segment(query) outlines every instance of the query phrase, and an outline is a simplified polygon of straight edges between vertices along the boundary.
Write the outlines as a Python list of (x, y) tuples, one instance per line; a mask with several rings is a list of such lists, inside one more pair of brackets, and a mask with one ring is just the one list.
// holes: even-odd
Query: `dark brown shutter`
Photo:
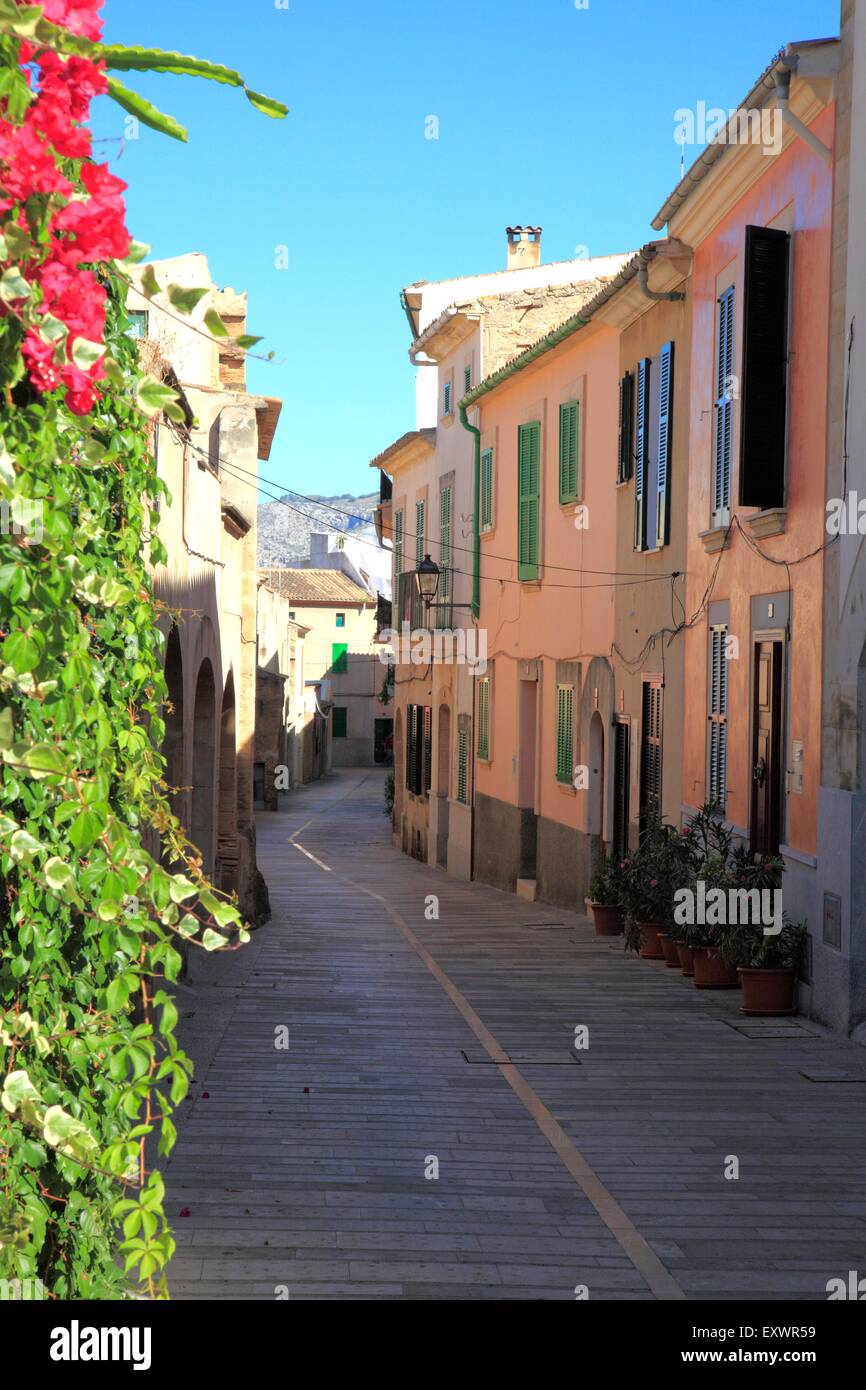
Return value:
[(629, 786), (629, 725), (625, 721), (617, 720), (614, 725), (614, 781), (612, 843), (614, 857), (620, 858), (628, 850)]
[(406, 737), (406, 786), (408, 790), (414, 791), (415, 755), (415, 705), (407, 705)]
[(785, 442), (787, 410), (788, 283), (789, 235), (784, 231), (749, 225), (746, 230), (744, 294), (744, 327), (741, 396), (740, 504), (764, 508), (784, 505)]
[(670, 470), (672, 454), (673, 423), (674, 345), (672, 341), (665, 344), (661, 350), (659, 370), (659, 411), (657, 489), (656, 545), (661, 546), (667, 544), (670, 538)]
[(631, 478), (633, 470), (633, 450), (634, 446), (633, 431), (634, 407), (634, 374), (626, 371), (619, 384), (619, 424), (618, 469), (617, 481), (621, 483)]

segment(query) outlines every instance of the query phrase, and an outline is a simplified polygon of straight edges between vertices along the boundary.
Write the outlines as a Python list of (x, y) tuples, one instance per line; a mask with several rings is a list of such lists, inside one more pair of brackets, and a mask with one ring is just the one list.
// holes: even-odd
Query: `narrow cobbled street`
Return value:
[(739, 1011), (740, 993), (702, 993), (662, 963), (624, 956), (621, 941), (596, 940), (585, 918), (453, 879), (392, 849), (379, 771), (341, 772), (283, 798), (286, 811), (258, 817), (259, 861), (269, 885), (273, 918), (240, 954), (196, 958), (192, 987), (181, 991), (182, 1043), (196, 1060), (196, 1079), (179, 1113), (180, 1140), (168, 1168), (169, 1202), (179, 1245), (169, 1274), (175, 1298), (407, 1298), (827, 1298), (827, 1280), (846, 1277), (866, 1259), (866, 1057), (862, 1049), (805, 1020), (746, 1020)]

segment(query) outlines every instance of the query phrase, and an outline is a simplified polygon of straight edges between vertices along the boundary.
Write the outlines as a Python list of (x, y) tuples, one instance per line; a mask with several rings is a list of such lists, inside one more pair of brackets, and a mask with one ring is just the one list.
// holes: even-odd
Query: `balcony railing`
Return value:
[(417, 590), (415, 579), (416, 570), (401, 573), (397, 578), (397, 598), (393, 616), (395, 624), (409, 623), (412, 630), (418, 629), (451, 628), (453, 616), (450, 596), (445, 598), (438, 594), (433, 606), (428, 609)]
[(380, 634), (384, 631), (392, 628), (393, 608), (392, 601), (379, 594), (377, 598), (376, 623), (376, 637), (379, 638)]

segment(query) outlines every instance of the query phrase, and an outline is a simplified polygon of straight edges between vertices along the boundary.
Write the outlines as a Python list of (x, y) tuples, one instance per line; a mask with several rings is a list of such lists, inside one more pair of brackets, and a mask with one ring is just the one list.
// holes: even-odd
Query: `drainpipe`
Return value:
[(472, 615), (477, 623), (480, 613), (480, 478), (481, 432), (479, 428), (470, 424), (467, 418), (467, 409), (464, 403), (460, 402), (458, 406), (460, 424), (474, 436), (474, 504), (473, 527), (473, 558)]
[(650, 259), (654, 259), (655, 252), (643, 251), (640, 255), (637, 276), (640, 287), (644, 295), (649, 299), (656, 302), (661, 301), (681, 301), (685, 299), (685, 293), (680, 291), (658, 292), (650, 289), (648, 285), (648, 264)]
[(832, 150), (821, 141), (789, 108), (789, 96), (791, 75), (796, 69), (799, 60), (797, 55), (787, 54), (781, 58), (781, 68), (775, 72), (775, 93), (776, 109), (780, 112), (783, 122), (828, 164), (832, 161)]

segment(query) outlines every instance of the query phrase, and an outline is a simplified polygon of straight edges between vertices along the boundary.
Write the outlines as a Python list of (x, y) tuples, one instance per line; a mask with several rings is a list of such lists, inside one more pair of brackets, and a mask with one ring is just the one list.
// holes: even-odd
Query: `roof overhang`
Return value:
[(258, 458), (264, 462), (269, 459), (274, 437), (282, 407), (282, 401), (276, 398), (257, 397), (255, 406), (258, 437)]
[[(714, 140), (703, 150), (654, 217), (651, 225), (659, 231), (667, 225), (670, 232), (695, 247), (711, 231), (733, 204), (767, 169), (774, 155), (767, 145), (736, 139), (745, 113), (775, 108), (776, 76), (790, 71), (789, 109), (792, 114), (807, 126), (833, 98), (841, 44), (836, 38), (790, 44), (776, 55)], [(800, 137), (786, 124), (782, 123), (779, 153)]]
[(423, 460), (434, 452), (436, 439), (436, 430), (431, 428), (408, 431), (370, 461), (370, 466), (392, 475), (396, 472)]
[(417, 337), (409, 350), (410, 359), (414, 361), (414, 355), (422, 351), (428, 358), (438, 360), (446, 356), (474, 333), (480, 320), (480, 313), (470, 314), (458, 306), (450, 306)]

